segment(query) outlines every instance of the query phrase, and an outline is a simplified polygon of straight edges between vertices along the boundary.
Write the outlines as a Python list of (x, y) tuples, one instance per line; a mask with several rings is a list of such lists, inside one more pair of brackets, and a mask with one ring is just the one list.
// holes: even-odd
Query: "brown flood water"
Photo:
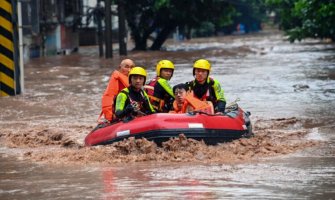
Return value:
[(143, 139), (137, 140), (131, 139), (107, 146), (83, 147), (83, 141), (85, 137), (94, 127), (100, 111), (101, 96), (106, 86), (111, 72), (118, 64), (122, 58), (115, 54), (112, 60), (98, 59), (97, 47), (89, 47), (81, 48), (79, 53), (74, 55), (34, 59), (27, 64), (25, 70), (26, 91), (22, 96), (0, 98), (0, 199), (334, 199), (335, 191), (335, 44), (313, 40), (292, 44), (286, 42), (280, 33), (263, 32), (255, 35), (196, 39), (184, 42), (169, 41), (166, 46), (167, 51), (157, 52), (130, 52), (128, 57), (134, 59), (138, 65), (148, 67), (148, 79), (153, 77), (155, 63), (161, 59), (171, 59), (177, 66), (170, 84), (172, 85), (192, 79), (192, 64), (195, 59), (206, 58), (212, 61), (212, 77), (217, 78), (224, 89), (228, 103), (240, 98), (239, 105), (245, 110), (250, 111), (255, 137), (212, 146), (181, 136), (170, 140), (161, 147)]

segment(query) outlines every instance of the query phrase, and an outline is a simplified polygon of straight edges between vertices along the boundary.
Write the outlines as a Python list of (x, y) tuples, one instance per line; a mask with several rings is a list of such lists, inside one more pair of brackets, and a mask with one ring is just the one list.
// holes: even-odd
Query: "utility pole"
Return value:
[(105, 14), (106, 12), (105, 19), (105, 25), (106, 23), (105, 29), (106, 27), (105, 34), (105, 39), (106, 49), (106, 53), (105, 57), (107, 58), (111, 58), (113, 57), (112, 53), (113, 53), (112, 41), (111, 22), (111, 0), (105, 0)]
[(119, 54), (122, 55), (127, 55), (127, 41), (125, 17), (124, 2), (123, 0), (119, 0), (118, 3), (118, 15), (119, 21), (118, 19), (119, 31)]

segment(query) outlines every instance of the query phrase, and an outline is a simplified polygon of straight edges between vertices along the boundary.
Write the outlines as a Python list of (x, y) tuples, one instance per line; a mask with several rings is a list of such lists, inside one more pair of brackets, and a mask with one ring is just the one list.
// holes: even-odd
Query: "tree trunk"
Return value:
[(134, 34), (134, 38), (135, 46), (133, 50), (147, 50), (147, 38), (144, 38), (146, 37), (139, 35), (141, 34)]
[(112, 58), (113, 56), (112, 38), (112, 32), (111, 27), (112, 29), (111, 14), (111, 0), (105, 0), (105, 10), (106, 14), (105, 19), (105, 42), (106, 48), (105, 57), (108, 58)]
[(127, 45), (126, 41), (127, 37), (126, 30), (126, 21), (125, 17), (124, 2), (122, 1), (118, 1), (118, 11), (119, 23), (118, 21), (119, 29), (119, 55), (127, 55)]
[(158, 34), (158, 35), (154, 41), (154, 42), (150, 48), (150, 50), (160, 50), (162, 45), (166, 41), (170, 34), (171, 33), (175, 30), (176, 26), (177, 25), (172, 24), (170, 25), (169, 25), (163, 28)]
[[(98, 15), (97, 16), (97, 35), (99, 50), (99, 57), (103, 57), (104, 53), (103, 44), (103, 37), (102, 22), (103, 18), (100, 14)], [(100, 7), (100, 4), (101, 0), (98, 0), (97, 5), (97, 9), (101, 8)]]
[(186, 27), (186, 32), (185, 36), (187, 40), (190, 40), (191, 38), (192, 28), (189, 26)]
[(133, 34), (135, 45), (134, 49), (132, 50), (147, 50), (147, 40), (152, 32), (150, 28), (150, 30), (142, 30), (143, 34), (140, 34), (141, 31), (138, 29), (137, 28), (135, 32), (134, 30), (132, 31), (136, 33), (133, 33)]

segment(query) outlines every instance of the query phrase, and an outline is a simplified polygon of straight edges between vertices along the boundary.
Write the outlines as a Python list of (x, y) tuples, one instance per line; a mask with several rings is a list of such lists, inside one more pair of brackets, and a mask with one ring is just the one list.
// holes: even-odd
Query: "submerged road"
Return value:
[(199, 58), (206, 58), (212, 62), (211, 76), (219, 80), (224, 90), (228, 103), (240, 98), (239, 105), (252, 113), (252, 121), (256, 137), (214, 146), (207, 146), (201, 143), (190, 143), (186, 146), (171, 142), (175, 149), (171, 150), (160, 148), (147, 141), (124, 141), (117, 145), (89, 148), (83, 147), (83, 139), (95, 125), (100, 111), (101, 96), (107, 84), (110, 72), (116, 68), (122, 58), (116, 56), (111, 60), (99, 59), (97, 47), (89, 47), (81, 48), (79, 54), (32, 59), (25, 68), (26, 94), (0, 99), (0, 199), (182, 199), (333, 199), (335, 194), (335, 73), (335, 44), (312, 40), (291, 44), (279, 33), (261, 33), (253, 35), (195, 39), (182, 42), (168, 41), (166, 47), (167, 51), (153, 52), (129, 52), (129, 58), (135, 60), (136, 64), (147, 68), (149, 78), (153, 78), (155, 74), (154, 66), (160, 59), (168, 59), (174, 62), (176, 67), (171, 85), (192, 79), (192, 62)]

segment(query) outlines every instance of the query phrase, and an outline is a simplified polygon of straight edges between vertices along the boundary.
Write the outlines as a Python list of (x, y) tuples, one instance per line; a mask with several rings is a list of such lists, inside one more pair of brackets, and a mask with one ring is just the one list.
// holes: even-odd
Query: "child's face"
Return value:
[(183, 103), (184, 101), (184, 99), (187, 93), (185, 89), (183, 88), (177, 88), (174, 93), (176, 101), (179, 103)]

